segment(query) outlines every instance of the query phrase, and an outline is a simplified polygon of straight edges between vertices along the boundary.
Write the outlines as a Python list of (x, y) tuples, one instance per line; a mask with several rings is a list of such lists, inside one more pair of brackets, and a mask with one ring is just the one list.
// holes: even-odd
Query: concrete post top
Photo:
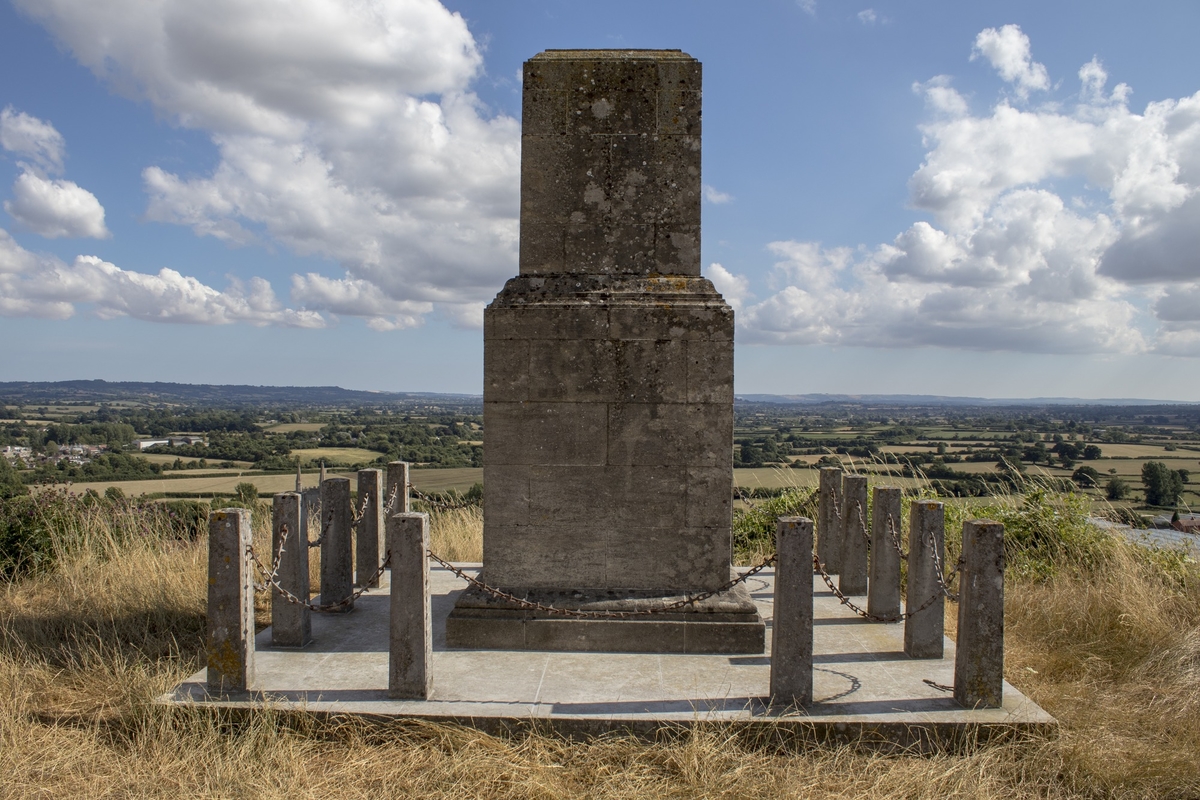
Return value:
[(912, 505), (924, 508), (933, 509), (943, 508), (944, 504), (943, 502), (929, 499), (923, 499), (919, 500), (914, 500)]

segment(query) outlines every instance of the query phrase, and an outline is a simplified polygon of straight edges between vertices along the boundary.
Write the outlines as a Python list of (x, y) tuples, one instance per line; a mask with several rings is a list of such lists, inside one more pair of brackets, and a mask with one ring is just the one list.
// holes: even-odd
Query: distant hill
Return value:
[(303, 387), (191, 384), (156, 382), (112, 382), (101, 380), (78, 380), (54, 382), (0, 382), (0, 403), (33, 405), (81, 402), (134, 402), (221, 406), (259, 405), (296, 407), (317, 406), (433, 405), (458, 407), (481, 405), (482, 398), (477, 395), (434, 393), (404, 393), (349, 390), (334, 386)]
[(873, 394), (827, 394), (815, 393), (795, 395), (749, 394), (738, 394), (736, 399), (740, 401), (776, 405), (819, 405), (824, 404), (845, 405), (896, 406), (902, 407), (928, 406), (992, 407), (1007, 406), (1032, 407), (1059, 406), (1152, 406), (1191, 405), (1180, 401), (1172, 401), (1126, 398), (1096, 399), (1049, 397), (991, 399), (993, 398), (898, 394), (893, 395)]
[[(247, 405), (293, 407), (330, 406), (437, 406), (462, 410), (473, 408), (477, 414), (482, 403), (481, 395), (425, 392), (393, 392), (350, 390), (334, 386), (266, 386), (76, 380), (53, 382), (0, 382), (0, 404), (21, 404), (28, 405), (116, 401), (217, 406), (242, 406)], [(840, 405), (902, 407), (939, 407), (1156, 406), (1190, 405), (1182, 402), (1128, 398), (1092, 399), (1049, 397), (1016, 399), (900, 394), (840, 394), (814, 393), (789, 395), (759, 394), (739, 394), (736, 399), (739, 404), (790, 405)]]

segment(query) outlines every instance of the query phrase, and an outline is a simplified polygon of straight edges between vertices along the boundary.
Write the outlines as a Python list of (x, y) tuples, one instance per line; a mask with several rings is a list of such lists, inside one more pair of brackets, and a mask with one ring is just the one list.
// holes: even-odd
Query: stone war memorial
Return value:
[[(692, 593), (718, 589), (730, 580), (733, 404), (733, 311), (700, 271), (701, 64), (681, 51), (546, 51), (526, 62), (524, 72), (519, 270), (485, 311), (484, 458), (485, 505), (483, 582), (519, 597), (561, 609), (624, 612), (659, 608)], [(448, 621), (447, 636), (451, 647), (512, 649), (762, 653), (765, 624), (743, 585), (671, 613), (623, 619), (573, 618), (522, 609), (471, 588), (462, 595)]]
[[(901, 489), (829, 466), (819, 476), (816, 520), (787, 516), (776, 519), (774, 556), (751, 568), (732, 566), (733, 311), (700, 271), (700, 63), (678, 50), (546, 50), (524, 64), (520, 267), (485, 312), (483, 563), (457, 565), (438, 556), (429, 514), (413, 511), (408, 463), (358, 471), (356, 497), (346, 476), (274, 496), (270, 553), (255, 550), (249, 510), (228, 509), (210, 514), (207, 666), (160, 700), (167, 704), (427, 719), (507, 732), (534, 720), (573, 736), (724, 721), (770, 733), (909, 748), (1052, 728), (1055, 720), (1004, 680), (1004, 529), (999, 523), (971, 519), (962, 525), (961, 558), (949, 564), (943, 503), (914, 499), (905, 525)], [(255, 633), (255, 592), (271, 592), (271, 628)], [(946, 602), (957, 603), (956, 642), (945, 638)], [(310, 587), (309, 548), (320, 554), (320, 592)]]

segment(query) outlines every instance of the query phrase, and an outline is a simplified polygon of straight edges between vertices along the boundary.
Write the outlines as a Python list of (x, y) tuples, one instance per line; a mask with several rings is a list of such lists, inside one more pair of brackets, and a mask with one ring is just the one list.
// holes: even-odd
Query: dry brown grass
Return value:
[[(54, 572), (0, 587), (0, 795), (7, 797), (517, 797), (556, 798), (593, 797), (1200, 797), (1200, 580), (1195, 569), (1168, 574), (1130, 548), (1117, 546), (1111, 561), (1089, 574), (1065, 568), (1048, 581), (1012, 585), (1007, 609), (1009, 678), (1063, 721), (1062, 736), (985, 746), (959, 754), (883, 755), (848, 747), (793, 748), (749, 742), (718, 726), (651, 743), (615, 736), (578, 744), (543, 735), (503, 738), (449, 726), (401, 723), (386, 726), (287, 720), (265, 713), (238, 723), (199, 713), (165, 711), (150, 700), (199, 666), (203, 622), (205, 546), (150, 533), (130, 540), (93, 521), (88, 546), (73, 548)], [(475, 520), (435, 520), (434, 541), (451, 558), (466, 558), (453, 549)]]

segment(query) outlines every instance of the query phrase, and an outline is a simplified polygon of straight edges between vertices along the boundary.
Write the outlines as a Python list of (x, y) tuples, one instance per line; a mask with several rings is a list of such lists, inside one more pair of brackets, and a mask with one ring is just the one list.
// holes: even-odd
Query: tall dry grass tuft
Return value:
[(459, 508), (449, 509), (434, 509), (430, 515), (430, 546), (432, 551), (448, 561), (461, 562), (481, 562), (483, 558), (483, 508), (475, 504)]

